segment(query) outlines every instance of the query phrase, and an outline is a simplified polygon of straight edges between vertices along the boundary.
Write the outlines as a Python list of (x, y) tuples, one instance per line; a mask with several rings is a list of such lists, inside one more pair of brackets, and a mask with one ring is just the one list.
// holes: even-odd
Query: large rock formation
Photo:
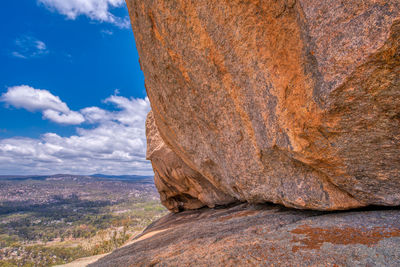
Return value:
[(233, 202), (233, 198), (219, 190), (200, 174), (189, 167), (166, 145), (160, 136), (154, 122), (153, 113), (149, 112), (146, 122), (146, 130), (148, 146), (147, 147), (147, 159), (151, 160), (155, 175), (154, 176), (155, 184), (160, 194), (161, 203), (172, 211), (176, 212), (188, 209), (196, 209), (206, 205), (210, 207), (227, 204)]
[(378, 210), (332, 213), (292, 210), (276, 206), (264, 205), (249, 206), (248, 203), (226, 209), (204, 209), (196, 211), (186, 211), (181, 213), (168, 215), (149, 227), (133, 244), (116, 251), (95, 263), (92, 267), (166, 266), (323, 266), (400, 266), (400, 210)]
[[(172, 211), (193, 210), (169, 214), (150, 226), (133, 244), (115, 251), (92, 265), (101, 267), (118, 266), (400, 266), (400, 210), (396, 208), (371, 208), (353, 211), (327, 212), (371, 205), (400, 206), (400, 1), (370, 0), (356, 1), (312, 0), (127, 0), (152, 110), (146, 124), (148, 143), (147, 157), (152, 161), (156, 182), (163, 204)], [(237, 204), (223, 207), (197, 209), (203, 206), (213, 207), (235, 202), (272, 202), (291, 207), (326, 211), (296, 210), (270, 204)]]
[[(336, 210), (372, 205), (400, 205), (400, 1), (372, 0), (356, 1), (316, 0), (127, 0), (137, 46), (157, 129), (166, 149), (156, 157), (149, 154), (156, 172), (156, 183), (166, 206), (172, 210), (197, 208), (203, 205), (211, 206), (229, 201), (266, 202), (279, 203), (289, 207), (323, 210)], [(156, 130), (148, 131), (150, 146)], [(181, 168), (178, 174), (172, 174), (175, 168)]]

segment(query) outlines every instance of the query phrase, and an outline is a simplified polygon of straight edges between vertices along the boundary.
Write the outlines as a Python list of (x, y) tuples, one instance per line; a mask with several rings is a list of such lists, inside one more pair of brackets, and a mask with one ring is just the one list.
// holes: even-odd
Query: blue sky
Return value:
[(89, 174), (94, 173), (119, 174), (152, 174), (150, 165), (145, 159), (145, 146), (144, 125), (145, 117), (150, 108), (145, 92), (143, 75), (140, 69), (132, 31), (129, 24), (128, 14), (124, 0), (22, 0), (3, 2), (0, 13), (0, 174), (40, 174), (63, 173)]

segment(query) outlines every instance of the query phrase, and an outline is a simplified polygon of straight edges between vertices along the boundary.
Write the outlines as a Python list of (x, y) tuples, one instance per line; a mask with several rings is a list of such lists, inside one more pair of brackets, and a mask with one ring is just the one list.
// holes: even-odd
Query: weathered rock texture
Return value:
[(187, 209), (196, 209), (206, 205), (210, 207), (217, 205), (222, 205), (234, 202), (233, 198), (214, 187), (209, 181), (200, 174), (189, 167), (166, 145), (160, 136), (154, 121), (152, 112), (150, 112), (146, 120), (147, 148), (147, 159), (151, 160), (154, 171), (155, 184), (160, 194), (160, 198), (163, 205), (175, 212), (181, 211)]
[[(400, 0), (365, 0), (361, 1), (311, 0), (127, 0), (142, 69), (145, 75), (146, 86), (159, 134), (171, 150), (166, 157), (155, 164), (158, 186), (165, 195), (164, 202), (170, 208), (197, 208), (203, 204), (212, 206), (228, 199), (225, 194), (238, 201), (279, 203), (291, 207), (324, 210), (345, 209), (370, 205), (400, 205)], [(186, 165), (179, 178), (162, 174), (172, 160), (177, 167)], [(179, 204), (173, 195), (190, 196), (187, 206)], [(177, 185), (188, 181), (201, 187), (183, 189)], [(200, 189), (204, 184), (213, 191), (206, 194), (207, 189)], [(187, 169), (190, 179), (185, 177)], [(175, 188), (166, 190), (171, 185)]]
[(293, 210), (271, 205), (254, 205), (244, 204), (230, 208), (218, 210), (204, 209), (168, 215), (152, 225), (133, 244), (118, 250), (98, 261), (92, 266), (101, 267), (158, 266), (320, 266), (400, 266), (400, 210), (378, 210), (350, 212), (326, 213), (315, 211), (305, 211)]

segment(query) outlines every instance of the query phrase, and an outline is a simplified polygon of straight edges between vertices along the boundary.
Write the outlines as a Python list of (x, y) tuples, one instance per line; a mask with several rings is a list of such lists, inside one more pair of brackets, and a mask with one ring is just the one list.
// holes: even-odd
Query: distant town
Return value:
[(46, 266), (71, 262), (75, 259), (109, 252), (129, 241), (146, 226), (167, 212), (165, 208), (160, 204), (159, 197), (151, 176), (109, 176), (100, 174), (89, 176), (59, 174), (46, 176), (0, 176), (0, 266)]

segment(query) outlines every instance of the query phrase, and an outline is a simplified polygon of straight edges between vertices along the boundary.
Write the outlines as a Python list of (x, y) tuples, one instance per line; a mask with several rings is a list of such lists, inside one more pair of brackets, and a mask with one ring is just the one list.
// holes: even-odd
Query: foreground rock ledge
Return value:
[(341, 266), (400, 266), (400, 210), (371, 210), (329, 213), (325, 212), (292, 210), (280, 206), (240, 204), (229, 208), (219, 209), (203, 209), (167, 215), (147, 228), (135, 243), (115, 251), (92, 265), (97, 267), (160, 266), (332, 266), (336, 265)]

